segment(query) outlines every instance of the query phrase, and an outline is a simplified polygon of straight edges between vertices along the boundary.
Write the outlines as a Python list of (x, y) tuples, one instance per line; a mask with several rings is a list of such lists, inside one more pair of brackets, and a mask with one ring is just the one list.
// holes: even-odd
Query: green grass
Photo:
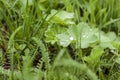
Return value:
[(120, 26), (119, 28), (120, 22), (120, 0), (62, 0), (0, 0), (0, 80), (120, 80)]

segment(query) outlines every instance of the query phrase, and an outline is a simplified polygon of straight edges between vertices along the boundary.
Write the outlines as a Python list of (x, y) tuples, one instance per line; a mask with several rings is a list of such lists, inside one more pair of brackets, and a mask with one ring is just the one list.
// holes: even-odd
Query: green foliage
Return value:
[(0, 80), (120, 80), (120, 26), (119, 28), (120, 22), (120, 0), (0, 0)]
[(49, 19), (52, 23), (56, 23), (64, 25), (73, 24), (75, 24), (71, 19), (75, 18), (74, 17), (74, 13), (69, 13), (65, 11), (61, 11), (51, 10), (51, 14), (48, 16), (47, 21), (49, 21)]

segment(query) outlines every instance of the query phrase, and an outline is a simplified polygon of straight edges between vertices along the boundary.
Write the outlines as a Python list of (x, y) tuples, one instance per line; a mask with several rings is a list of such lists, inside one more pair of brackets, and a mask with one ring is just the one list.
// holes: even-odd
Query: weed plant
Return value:
[(0, 80), (120, 80), (120, 5), (120, 0), (0, 0)]

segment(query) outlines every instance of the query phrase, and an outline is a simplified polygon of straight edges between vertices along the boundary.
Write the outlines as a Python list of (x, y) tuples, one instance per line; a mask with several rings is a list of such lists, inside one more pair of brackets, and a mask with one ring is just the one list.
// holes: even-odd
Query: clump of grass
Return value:
[(1, 0), (0, 3), (0, 79), (7, 80), (100, 80), (120, 80), (120, 54), (119, 56), (120, 48), (119, 36), (120, 30), (119, 26), (120, 20), (120, 13), (119, 0), (98, 0), (41, 0), (11, 0), (13, 1), (7, 0)]

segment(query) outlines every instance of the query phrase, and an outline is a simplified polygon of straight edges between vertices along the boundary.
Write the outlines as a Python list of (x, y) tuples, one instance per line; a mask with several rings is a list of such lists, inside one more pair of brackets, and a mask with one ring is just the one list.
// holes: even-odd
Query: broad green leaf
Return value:
[(114, 49), (116, 48), (112, 45), (112, 42), (101, 42), (100, 45), (102, 47), (105, 49), (105, 48)]
[(100, 37), (100, 42), (109, 42), (112, 41), (108, 38), (110, 37), (107, 37), (105, 33), (101, 31), (99, 33), (99, 31), (96, 33), (95, 34), (99, 40)]
[(67, 28), (57, 25), (53, 25), (49, 26), (45, 33), (45, 38), (46, 36), (45, 41), (52, 44), (53, 44), (58, 41), (58, 38), (55, 36), (58, 34), (64, 33), (67, 29)]
[(55, 23), (64, 24), (62, 25), (71, 24), (75, 24), (72, 20), (74, 17), (74, 13), (69, 13), (65, 11), (63, 11), (51, 10), (51, 13), (46, 20), (48, 21), (51, 20), (51, 22)]
[(99, 36), (99, 33), (95, 33), (96, 37), (99, 39), (100, 37), (100, 46), (104, 48), (115, 49), (115, 48), (112, 43), (114, 43), (114, 41), (116, 38), (116, 37), (115, 33), (111, 32), (108, 32), (106, 35), (105, 33), (101, 31)]
[(102, 47), (98, 46), (97, 46), (93, 48), (89, 56), (84, 57), (84, 60), (90, 64), (94, 64), (97, 63), (104, 52), (104, 49)]
[(81, 48), (86, 48), (90, 46), (90, 44), (96, 42), (97, 40), (96, 36), (94, 35), (95, 31), (95, 29), (92, 29), (88, 26), (87, 26), (82, 29), (81, 40)]
[(88, 25), (87, 23), (82, 22), (80, 23), (76, 26), (70, 26), (68, 30), (67, 29), (66, 33), (61, 34), (57, 35), (57, 36), (59, 40), (60, 45), (65, 46), (63, 47), (67, 47), (72, 41), (75, 41), (78, 47), (82, 46), (80, 47), (83, 48), (87, 48), (91, 45), (90, 44), (94, 43), (98, 40), (96, 36), (93, 34), (95, 34), (97, 30), (95, 29), (91, 29)]
[(57, 10), (52, 10), (51, 13), (53, 16), (56, 12), (57, 14), (56, 13), (55, 17), (58, 17), (63, 20), (70, 19), (74, 18), (74, 13), (69, 13), (65, 11), (61, 11), (57, 13)]
[(89, 47), (91, 43), (93, 43), (97, 41), (97, 37), (93, 34), (95, 34), (97, 30), (95, 29), (90, 28), (90, 26), (86, 23), (82, 22), (78, 24), (78, 25), (71, 28), (70, 28), (68, 33), (74, 37), (77, 42), (78, 47), (82, 46), (81, 47), (81, 48), (85, 48)]
[(75, 39), (71, 36), (69, 35), (62, 33), (64, 34), (58, 34), (57, 37), (59, 40), (59, 44), (64, 47), (66, 47)]
[(112, 41), (116, 39), (116, 34), (113, 32), (109, 32), (105, 35)]

